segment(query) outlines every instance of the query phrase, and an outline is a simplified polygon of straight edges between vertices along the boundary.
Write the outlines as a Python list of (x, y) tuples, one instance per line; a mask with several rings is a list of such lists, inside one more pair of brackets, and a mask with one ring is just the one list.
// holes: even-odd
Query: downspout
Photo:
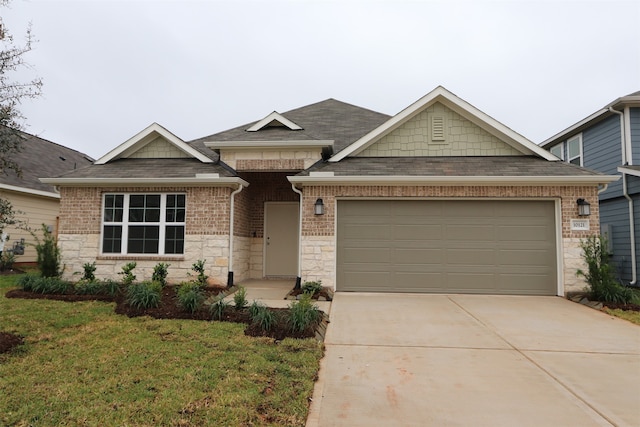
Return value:
[[(633, 200), (628, 193), (627, 178), (627, 174), (622, 172), (623, 195), (628, 201), (630, 236), (631, 262), (632, 272), (632, 279), (629, 285), (634, 286), (637, 284), (637, 272), (636, 249), (634, 214), (634, 209)], [(633, 163), (632, 159), (630, 133), (628, 129), (629, 108), (625, 108), (626, 115), (622, 112), (616, 110), (609, 106), (609, 111), (620, 116), (620, 120), (622, 156), (623, 165), (627, 166)]]
[(229, 257), (227, 287), (230, 288), (234, 285), (233, 268), (233, 262), (234, 240), (234, 214), (235, 196), (242, 191), (244, 187), (240, 183), (237, 189), (231, 193), (230, 198), (230, 225), (229, 248)]
[(295, 284), (294, 289), (301, 289), (301, 282), (302, 246), (302, 226), (303, 204), (303, 194), (301, 190), (297, 189), (294, 183), (292, 183), (292, 190), (296, 193), (300, 195), (299, 211), (298, 238), (298, 268), (296, 280)]

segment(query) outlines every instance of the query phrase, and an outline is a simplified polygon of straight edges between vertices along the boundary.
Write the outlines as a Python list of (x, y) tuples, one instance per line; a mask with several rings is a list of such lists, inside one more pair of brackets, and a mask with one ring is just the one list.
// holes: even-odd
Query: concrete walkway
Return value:
[(306, 426), (640, 426), (640, 327), (581, 305), (556, 297), (336, 293), (331, 309), (331, 320), (325, 341), (326, 349)]
[[(251, 304), (254, 300), (262, 303), (271, 308), (286, 308), (291, 304), (292, 300), (287, 300), (286, 297), (290, 291), (295, 287), (295, 279), (281, 280), (277, 280), (255, 279), (242, 282), (236, 285), (245, 288), (247, 301)], [(331, 302), (323, 301), (314, 301), (320, 310), (328, 314), (330, 313)], [(233, 293), (227, 296), (224, 300), (233, 304)]]

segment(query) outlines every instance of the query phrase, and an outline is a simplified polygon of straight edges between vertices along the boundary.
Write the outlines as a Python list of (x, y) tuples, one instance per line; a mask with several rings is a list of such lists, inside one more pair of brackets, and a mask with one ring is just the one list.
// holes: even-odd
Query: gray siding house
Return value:
[(601, 233), (609, 239), (609, 247), (619, 280), (626, 284), (638, 286), (638, 277), (640, 244), (640, 91), (621, 97), (596, 112), (545, 141), (540, 145), (562, 160), (574, 164), (610, 175), (620, 175), (621, 179), (611, 183), (599, 193)]

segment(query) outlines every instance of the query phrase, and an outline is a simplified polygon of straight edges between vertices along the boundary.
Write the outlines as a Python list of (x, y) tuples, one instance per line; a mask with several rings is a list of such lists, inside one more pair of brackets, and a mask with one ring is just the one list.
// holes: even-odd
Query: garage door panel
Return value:
[(337, 289), (354, 291), (425, 292), (459, 292), (513, 294), (555, 295), (557, 283), (556, 270), (555, 206), (553, 201), (538, 201), (418, 200), (414, 201), (386, 200), (338, 201), (337, 236)]

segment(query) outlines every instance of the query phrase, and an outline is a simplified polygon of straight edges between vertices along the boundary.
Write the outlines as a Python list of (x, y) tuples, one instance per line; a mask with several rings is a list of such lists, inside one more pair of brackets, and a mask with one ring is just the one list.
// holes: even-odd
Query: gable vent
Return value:
[(445, 141), (445, 120), (443, 116), (431, 116), (431, 141)]

